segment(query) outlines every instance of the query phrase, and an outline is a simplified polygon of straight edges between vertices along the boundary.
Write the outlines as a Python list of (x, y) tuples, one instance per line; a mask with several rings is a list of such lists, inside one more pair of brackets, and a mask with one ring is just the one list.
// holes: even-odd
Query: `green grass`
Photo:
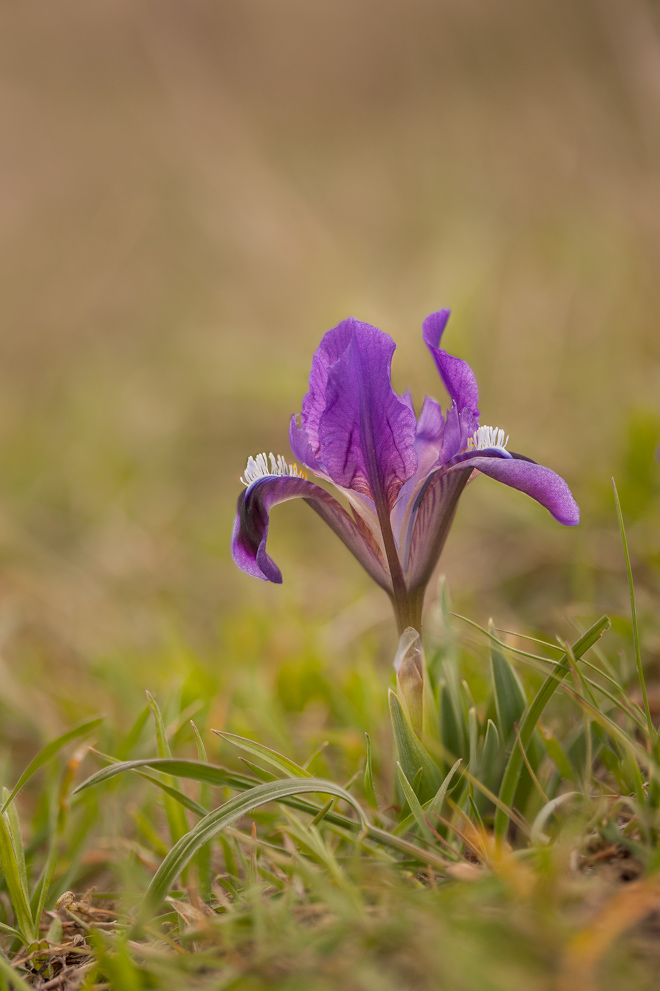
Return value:
[[(660, 975), (660, 956), (654, 946), (653, 911), (660, 903), (660, 770), (656, 729), (646, 717), (648, 693), (634, 641), (617, 631), (623, 620), (597, 619), (570, 644), (484, 629), (452, 613), (444, 583), (426, 642), (425, 719), (414, 730), (404, 681), (385, 699), (391, 676), (363, 657), (359, 670), (333, 670), (312, 654), (297, 660), (295, 671), (256, 688), (250, 669), (237, 676), (222, 728), (214, 725), (207, 697), (189, 686), (158, 702), (153, 696), (126, 730), (110, 719), (90, 718), (46, 745), (5, 793), (0, 832), (2, 870), (0, 986), (106, 989), (189, 988), (365, 989), (653, 988)], [(321, 697), (327, 705), (321, 730), (303, 716)]]

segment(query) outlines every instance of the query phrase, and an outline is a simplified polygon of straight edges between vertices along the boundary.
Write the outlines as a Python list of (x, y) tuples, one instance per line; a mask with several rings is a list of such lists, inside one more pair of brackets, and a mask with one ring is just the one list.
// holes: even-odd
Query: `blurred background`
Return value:
[[(627, 585), (609, 479), (616, 475), (629, 531), (641, 612), (654, 619), (660, 587), (660, 466), (660, 10), (647, 0), (399, 0), (223, 0), (38, 1), (4, 6), (0, 36), (2, 151), (0, 166), (0, 691), (10, 736), (44, 731), (98, 708), (136, 714), (148, 689), (212, 696), (218, 725), (241, 670), (278, 685), (301, 666), (310, 678), (291, 679), (302, 712), (314, 695), (314, 672), (337, 670), (376, 650), (387, 672), (395, 638), (387, 602), (328, 529), (302, 503), (279, 507), (272, 517), (271, 552), (284, 572), (284, 586), (268, 586), (239, 573), (229, 557), (229, 537), (245, 459), (260, 450), (288, 453), (288, 417), (301, 407), (312, 355), (323, 332), (351, 313), (395, 337), (394, 387), (446, 399), (420, 337), (423, 317), (444, 305), (453, 309), (445, 346), (471, 361), (481, 388), (482, 422), (504, 427), (514, 448), (555, 469), (569, 481), (584, 515), (579, 529), (564, 529), (526, 497), (482, 478), (465, 493), (442, 563), (456, 607), (479, 622), (566, 636), (605, 609), (625, 616)], [(656, 620), (645, 628), (647, 659), (660, 651)]]

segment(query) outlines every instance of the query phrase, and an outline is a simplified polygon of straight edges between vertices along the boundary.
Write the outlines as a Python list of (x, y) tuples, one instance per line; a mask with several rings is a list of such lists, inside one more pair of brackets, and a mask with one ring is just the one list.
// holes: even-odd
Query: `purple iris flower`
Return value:
[(233, 559), (243, 571), (263, 580), (281, 583), (281, 572), (266, 551), (270, 509), (277, 504), (298, 497), (312, 507), (329, 525), (392, 600), (400, 632), (410, 625), (419, 631), (424, 594), (443, 547), (461, 494), (470, 479), (482, 473), (526, 493), (544, 505), (561, 524), (577, 525), (580, 511), (565, 481), (553, 471), (507, 449), (503, 430), (479, 425), (478, 388), (469, 364), (438, 347), (450, 313), (443, 309), (424, 320), (423, 336), (452, 402), (444, 417), (437, 401), (426, 396), (418, 418), (409, 394), (398, 396), (391, 386), (391, 361), (396, 346), (390, 336), (372, 326), (350, 317), (325, 334), (313, 358), (308, 392), (303, 401), (300, 417), (292, 416), (289, 441), (295, 458), (322, 480), (333, 483), (348, 503), (350, 513), (333, 495), (311, 481), (283, 457), (260, 455), (249, 459), (239, 500), (232, 542)]

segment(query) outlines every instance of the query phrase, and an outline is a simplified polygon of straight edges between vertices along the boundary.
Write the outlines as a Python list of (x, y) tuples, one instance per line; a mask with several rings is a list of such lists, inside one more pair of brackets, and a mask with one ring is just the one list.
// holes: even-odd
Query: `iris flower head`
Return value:
[(270, 510), (278, 503), (300, 497), (323, 518), (391, 599), (400, 632), (410, 625), (419, 631), (424, 593), (442, 551), (460, 496), (468, 482), (482, 473), (534, 497), (564, 526), (579, 523), (579, 509), (565, 481), (553, 471), (509, 449), (504, 430), (479, 424), (477, 380), (467, 362), (449, 354), (439, 346), (449, 317), (448, 309), (427, 316), (422, 334), (452, 403), (444, 415), (437, 401), (427, 396), (417, 417), (409, 392), (400, 397), (391, 386), (391, 363), (396, 344), (388, 334), (351, 317), (326, 333), (314, 355), (307, 393), (299, 416), (292, 416), (289, 435), (293, 457), (312, 474), (338, 489), (348, 508), (284, 457), (262, 454), (249, 458), (242, 480), (245, 486), (239, 498), (232, 542), (233, 559), (242, 570), (263, 580), (281, 583), (281, 572), (266, 550)]

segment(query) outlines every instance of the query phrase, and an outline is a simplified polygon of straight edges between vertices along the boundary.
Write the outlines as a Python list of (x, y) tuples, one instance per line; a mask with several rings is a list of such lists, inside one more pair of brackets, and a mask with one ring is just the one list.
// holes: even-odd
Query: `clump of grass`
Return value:
[[(414, 631), (404, 633), (397, 657), (396, 688), (389, 691), (389, 735), (382, 706), (368, 684), (360, 716), (365, 721), (327, 744), (297, 737), (288, 752), (224, 727), (210, 734), (189, 717), (208, 708), (182, 694), (162, 708), (153, 696), (123, 738), (104, 727), (99, 716), (86, 721), (47, 744), (4, 796), (0, 821), (0, 860), (2, 864), (0, 988), (84, 989), (199, 988), (348, 988), (546, 989), (652, 988), (660, 973), (660, 956), (654, 946), (653, 913), (660, 908), (660, 759), (644, 672), (631, 577), (633, 665), (608, 647), (610, 620), (603, 616), (569, 643), (484, 628), (453, 613), (443, 584), (424, 651)], [(82, 758), (103, 764), (73, 787)], [(89, 737), (100, 737), (115, 751), (89, 749)], [(356, 730), (367, 732), (357, 759)], [(261, 704), (276, 709), (276, 698), (261, 698)]]

